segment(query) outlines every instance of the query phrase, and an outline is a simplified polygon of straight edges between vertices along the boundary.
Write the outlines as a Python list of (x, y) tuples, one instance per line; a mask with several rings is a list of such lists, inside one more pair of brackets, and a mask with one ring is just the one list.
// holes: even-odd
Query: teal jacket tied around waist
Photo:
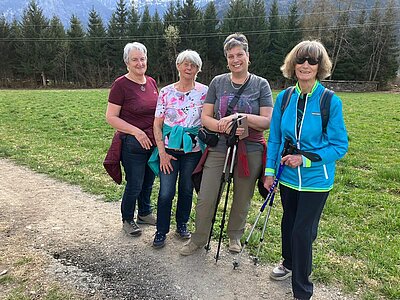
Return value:
[[(168, 125), (164, 124), (163, 127), (163, 141), (167, 135), (169, 135), (168, 140), (168, 148), (173, 149), (182, 149), (181, 145), (183, 145), (183, 149), (184, 153), (192, 152), (193, 148), (193, 142), (191, 136), (188, 134), (198, 135), (199, 126), (191, 127), (183, 127), (178, 125), (172, 127)], [(153, 152), (148, 162), (148, 164), (154, 173), (158, 176), (159, 170), (159, 152), (157, 146), (153, 151)], [(202, 151), (204, 151), (205, 145), (200, 142), (200, 146)]]

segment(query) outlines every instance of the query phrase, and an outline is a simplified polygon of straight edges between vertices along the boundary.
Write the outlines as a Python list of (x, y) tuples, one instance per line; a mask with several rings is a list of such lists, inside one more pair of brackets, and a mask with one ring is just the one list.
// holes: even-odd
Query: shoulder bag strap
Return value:
[(250, 74), (246, 82), (243, 84), (235, 95), (231, 102), (230, 102), (227, 110), (225, 116), (228, 116), (232, 114), (232, 111), (234, 107), (237, 103), (241, 95), (245, 88), (248, 84), (251, 78), (251, 74)]

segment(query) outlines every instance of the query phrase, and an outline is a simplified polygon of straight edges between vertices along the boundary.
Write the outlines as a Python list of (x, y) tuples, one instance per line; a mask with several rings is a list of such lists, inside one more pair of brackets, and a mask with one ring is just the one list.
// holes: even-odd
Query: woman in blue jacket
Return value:
[[(312, 244), (316, 237), (321, 214), (329, 193), (333, 186), (336, 160), (342, 158), (347, 151), (348, 143), (347, 134), (343, 118), (341, 100), (334, 94), (330, 102), (329, 120), (325, 129), (322, 124), (320, 100), (325, 88), (319, 81), (330, 75), (332, 64), (324, 47), (319, 41), (303, 41), (294, 47), (286, 57), (281, 70), (286, 78), (297, 79), (297, 83), (283, 112), (282, 113), (283, 90), (277, 97), (273, 112), (268, 143), (267, 162), (265, 173), (266, 177), (264, 185), (268, 190), (271, 186), (280, 163), (286, 165), (280, 178), (280, 192), (283, 209), (283, 215), (281, 225), (283, 262), (272, 270), (270, 277), (275, 280), (283, 280), (292, 276), (292, 288), (295, 299), (311, 299), (313, 292), (313, 285), (309, 278), (312, 266)], [(294, 154), (281, 157), (284, 144), (286, 137), (300, 150), (314, 153), (319, 161), (312, 161), (300, 154)]]

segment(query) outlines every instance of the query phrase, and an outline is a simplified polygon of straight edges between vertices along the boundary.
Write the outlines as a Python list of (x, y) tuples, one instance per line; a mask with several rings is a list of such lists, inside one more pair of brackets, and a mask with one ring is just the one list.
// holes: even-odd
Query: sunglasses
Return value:
[(308, 57), (296, 57), (296, 61), (295, 59), (296, 64), (304, 64), (306, 60), (310, 65), (317, 65), (319, 62), (320, 61), (313, 58), (306, 56)]

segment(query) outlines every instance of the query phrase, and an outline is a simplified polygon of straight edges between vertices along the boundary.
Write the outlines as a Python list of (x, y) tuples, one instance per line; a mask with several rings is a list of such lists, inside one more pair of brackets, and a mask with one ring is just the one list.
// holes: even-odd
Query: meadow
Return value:
[[(400, 115), (399, 94), (378, 93), (338, 93), (343, 100), (344, 114), (349, 137), (349, 153), (338, 163), (335, 186), (330, 195), (321, 220), (318, 237), (314, 245), (314, 262), (313, 281), (341, 287), (345, 292), (363, 299), (400, 299), (400, 127)], [(81, 186), (83, 190), (104, 196), (105, 201), (119, 201), (124, 187), (116, 185), (106, 173), (102, 164), (114, 131), (105, 121), (108, 90), (0, 90), (0, 157), (9, 159), (60, 180)], [(260, 257), (261, 263), (277, 263), (280, 259), (280, 230), (281, 206), (277, 197), (272, 211)], [(248, 221), (250, 229), (263, 201), (259, 195), (255, 193)], [(248, 250), (254, 254), (257, 249), (260, 234), (257, 230), (250, 242)], [(156, 203), (158, 184), (156, 180), (153, 192), (153, 203)], [(263, 224), (263, 218), (260, 223), (260, 230)]]

